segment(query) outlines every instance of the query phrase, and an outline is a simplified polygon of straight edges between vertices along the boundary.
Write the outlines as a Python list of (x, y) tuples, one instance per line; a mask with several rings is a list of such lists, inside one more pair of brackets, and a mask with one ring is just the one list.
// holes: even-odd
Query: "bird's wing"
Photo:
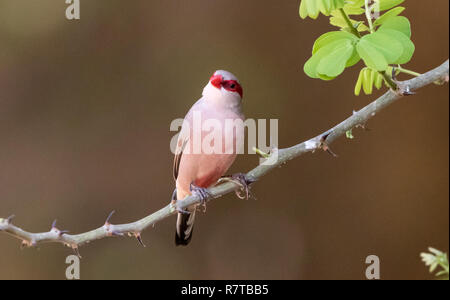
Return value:
[[(188, 144), (190, 140), (191, 131), (190, 127), (192, 122), (192, 115), (194, 111), (202, 110), (203, 102), (204, 104), (203, 98), (200, 98), (191, 108), (186, 115), (184, 119), (187, 123), (183, 125), (180, 134), (178, 138), (177, 145), (175, 153), (173, 168), (173, 176), (176, 182), (178, 176), (180, 164), (183, 152)], [(187, 125), (187, 128), (184, 126)]]
[(177, 148), (175, 154), (173, 166), (173, 176), (175, 181), (176, 181), (178, 176), (181, 159), (183, 152), (189, 140), (189, 136), (184, 136), (180, 134), (180, 136), (177, 143)]

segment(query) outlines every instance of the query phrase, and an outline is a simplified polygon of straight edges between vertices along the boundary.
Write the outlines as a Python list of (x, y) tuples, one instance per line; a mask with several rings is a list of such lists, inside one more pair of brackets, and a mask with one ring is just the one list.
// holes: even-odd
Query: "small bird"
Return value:
[[(202, 97), (194, 104), (185, 117), (181, 131), (178, 138), (173, 167), (173, 175), (176, 183), (176, 187), (172, 197), (173, 203), (181, 201), (193, 193), (198, 194), (203, 201), (208, 195), (206, 189), (216, 184), (219, 179), (225, 174), (236, 158), (239, 141), (242, 141), (244, 132), (239, 130), (227, 130), (225, 124), (226, 120), (245, 120), (242, 111), (242, 103), (243, 91), (239, 81), (232, 73), (222, 70), (217, 70), (211, 77), (208, 83), (203, 90)], [(193, 142), (196, 136), (200, 136), (202, 140), (210, 133), (198, 125), (196, 128), (194, 118), (200, 116), (202, 125), (209, 120), (213, 120), (223, 128), (222, 135), (222, 148), (220, 153), (206, 153), (202, 147), (199, 153), (195, 152)], [(194, 205), (183, 211), (179, 210), (177, 218), (175, 241), (176, 245), (187, 246), (192, 237), (196, 209), (198, 205)], [(241, 182), (241, 186), (246, 185), (241, 176), (236, 176), (237, 180)], [(231, 138), (233, 142), (231, 146), (224, 141)]]

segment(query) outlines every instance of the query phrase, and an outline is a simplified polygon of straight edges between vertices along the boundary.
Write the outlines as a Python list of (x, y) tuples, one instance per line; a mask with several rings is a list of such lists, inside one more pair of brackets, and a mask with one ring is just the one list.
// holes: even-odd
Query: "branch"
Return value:
[[(449, 81), (449, 62), (448, 60), (440, 66), (424, 74), (410, 80), (397, 83), (398, 91), (390, 90), (377, 99), (334, 127), (315, 137), (289, 148), (281, 149), (274, 149), (267, 159), (273, 160), (273, 164), (261, 164), (246, 174), (246, 178), (251, 182), (256, 181), (269, 172), (287, 162), (306, 153), (321, 149), (332, 153), (328, 145), (356, 126), (362, 126), (379, 112), (405, 95), (411, 94), (415, 90), (436, 82)], [(12, 217), (5, 219), (0, 218), (0, 230), (22, 241), (22, 245), (30, 247), (47, 242), (57, 242), (67, 245), (78, 252), (78, 247), (86, 243), (102, 238), (127, 235), (136, 237), (143, 246), (140, 235), (143, 230), (166, 218), (177, 213), (177, 209), (172, 203), (163, 208), (133, 223), (114, 225), (109, 222), (112, 215), (111, 213), (103, 226), (89, 232), (73, 235), (58, 229), (54, 221), (50, 231), (41, 233), (30, 233), (12, 224)], [(220, 197), (231, 192), (239, 190), (240, 186), (231, 181), (209, 188), (209, 200)], [(179, 204), (179, 208), (183, 209), (194, 204), (199, 204), (201, 200), (198, 196), (193, 195), (186, 198)]]

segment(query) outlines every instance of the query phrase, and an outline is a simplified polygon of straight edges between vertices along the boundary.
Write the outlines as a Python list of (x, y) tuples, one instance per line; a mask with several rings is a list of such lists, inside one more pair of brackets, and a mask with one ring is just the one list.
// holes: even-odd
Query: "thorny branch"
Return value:
[[(335, 155), (330, 151), (329, 145), (354, 127), (364, 126), (368, 120), (379, 112), (405, 95), (411, 95), (415, 90), (436, 82), (449, 82), (449, 62), (448, 60), (440, 66), (424, 74), (410, 80), (397, 83), (398, 90), (390, 90), (380, 97), (334, 127), (315, 137), (289, 148), (279, 149), (274, 149), (267, 159), (272, 160), (273, 164), (261, 164), (246, 174), (246, 177), (250, 183), (256, 181), (275, 168), (290, 160), (309, 152), (321, 149)], [(39, 233), (30, 233), (12, 224), (13, 216), (5, 219), (0, 218), (0, 230), (22, 241), (22, 246), (29, 247), (48, 242), (58, 242), (64, 244), (78, 252), (78, 247), (86, 243), (102, 238), (127, 235), (136, 237), (142, 245), (141, 232), (147, 228), (177, 212), (176, 208), (172, 203), (163, 208), (137, 221), (126, 224), (115, 225), (110, 223), (112, 212), (108, 217), (103, 226), (89, 232), (72, 235), (56, 227), (56, 221), (52, 225), (50, 231)], [(227, 182), (209, 189), (209, 200), (220, 197), (231, 192), (236, 191), (241, 187), (237, 184), (232, 182)], [(188, 197), (179, 205), (180, 209), (199, 203), (201, 199), (196, 194)]]

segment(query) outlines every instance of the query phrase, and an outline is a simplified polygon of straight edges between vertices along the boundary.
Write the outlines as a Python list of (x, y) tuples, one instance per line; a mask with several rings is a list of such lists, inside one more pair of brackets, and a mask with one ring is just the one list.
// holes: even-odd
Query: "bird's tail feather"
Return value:
[(192, 237), (193, 229), (195, 218), (195, 209), (193, 209), (189, 214), (181, 213), (178, 214), (177, 219), (175, 239), (175, 243), (177, 246), (181, 245), (186, 247), (189, 243)]

